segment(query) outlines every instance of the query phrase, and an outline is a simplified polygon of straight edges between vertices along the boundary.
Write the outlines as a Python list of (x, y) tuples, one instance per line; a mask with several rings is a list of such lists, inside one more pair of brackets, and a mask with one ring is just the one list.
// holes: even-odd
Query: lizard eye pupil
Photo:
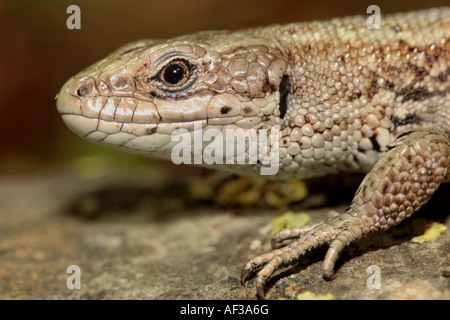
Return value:
[(147, 79), (148, 83), (152, 83), (156, 88), (162, 90), (165, 94), (174, 95), (178, 93), (184, 92), (190, 88), (196, 81), (198, 73), (196, 64), (192, 63), (188, 60), (183, 58), (176, 58), (167, 62), (161, 67), (156, 75)]
[(178, 86), (184, 83), (188, 79), (190, 71), (186, 61), (181, 60), (176, 60), (168, 64), (162, 71), (161, 76), (161, 80), (167, 84), (173, 86)]

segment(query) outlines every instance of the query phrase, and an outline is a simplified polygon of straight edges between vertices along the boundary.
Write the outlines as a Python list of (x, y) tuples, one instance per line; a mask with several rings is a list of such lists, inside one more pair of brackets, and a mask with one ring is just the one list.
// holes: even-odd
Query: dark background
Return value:
[[(238, 0), (219, 1), (209, 0), (150, 0), (123, 1), (113, 0), (104, 1), (22, 0), (1, 0), (0, 5), (0, 33), (1, 37), (0, 64), (0, 173), (27, 173), (72, 161), (78, 157), (89, 156), (103, 157), (107, 162), (133, 163), (149, 163), (146, 159), (125, 155), (96, 146), (84, 141), (65, 128), (56, 110), (54, 98), (65, 81), (85, 67), (98, 60), (125, 43), (143, 38), (165, 38), (207, 29), (235, 29), (268, 24), (327, 19), (338, 16), (361, 14), (366, 15), (366, 8), (372, 4), (379, 5), (382, 14), (448, 5), (448, 1), (407, 0), (403, 1), (362, 1), (358, 0), (332, 1), (254, 0), (250, 1)], [(70, 30), (66, 29), (67, 8), (71, 3), (81, 7), (81, 30)]]

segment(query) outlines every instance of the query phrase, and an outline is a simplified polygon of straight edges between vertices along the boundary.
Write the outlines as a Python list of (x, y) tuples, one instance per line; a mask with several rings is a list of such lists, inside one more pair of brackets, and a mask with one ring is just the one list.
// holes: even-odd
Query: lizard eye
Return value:
[(166, 65), (161, 71), (159, 75), (159, 79), (166, 85), (170, 87), (177, 87), (181, 86), (186, 83), (190, 79), (193, 67), (189, 62), (183, 59), (176, 59), (178, 60), (173, 60)]
[(196, 63), (190, 61), (186, 58), (182, 57), (177, 57), (177, 58), (167, 61), (161, 66), (153, 77), (148, 78), (147, 82), (151, 84), (156, 91), (158, 91), (160, 95), (166, 96), (166, 95), (174, 97), (181, 97), (181, 95), (189, 95), (189, 90), (196, 81), (198, 77), (198, 68)]

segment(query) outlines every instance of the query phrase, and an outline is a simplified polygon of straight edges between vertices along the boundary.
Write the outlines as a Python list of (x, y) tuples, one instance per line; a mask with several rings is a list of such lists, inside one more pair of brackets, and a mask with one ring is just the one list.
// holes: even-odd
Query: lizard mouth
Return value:
[(226, 128), (247, 129), (260, 127), (264, 123), (266, 118), (272, 117), (277, 105), (275, 97), (270, 98), (269, 107), (263, 108), (253, 108), (249, 102), (243, 108), (241, 102), (231, 95), (213, 95), (209, 92), (196, 94), (187, 99), (180, 100), (160, 99), (143, 94), (139, 92), (133, 96), (127, 95), (104, 96), (91, 94), (93, 89), (88, 86), (94, 86), (94, 79), (74, 77), (64, 85), (57, 97), (57, 108), (68, 128), (78, 135), (95, 143), (129, 152), (167, 159), (175, 143), (171, 139), (173, 133), (179, 129), (184, 129), (192, 135), (196, 130), (212, 127), (222, 131)]
[[(170, 141), (170, 135), (160, 127), (160, 118), (155, 110), (153, 113), (149, 102), (129, 96), (109, 96), (96, 95), (83, 97), (86, 93), (88, 86), (92, 85), (93, 79), (82, 79), (74, 77), (66, 82), (57, 96), (57, 109), (67, 127), (78, 135), (95, 143), (131, 152), (142, 154), (152, 153), (156, 156)], [(84, 81), (84, 85), (79, 83)]]

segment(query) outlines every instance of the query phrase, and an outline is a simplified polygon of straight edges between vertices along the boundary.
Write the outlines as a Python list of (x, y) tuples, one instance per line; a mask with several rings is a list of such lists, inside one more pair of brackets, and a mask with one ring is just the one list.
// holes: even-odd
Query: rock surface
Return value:
[[(100, 177), (87, 178), (64, 170), (21, 176), (3, 176), (0, 180), (0, 299), (254, 299), (255, 291), (251, 283), (244, 287), (240, 285), (240, 271), (247, 258), (270, 250), (270, 237), (267, 227), (271, 219), (284, 213), (286, 209), (274, 209), (260, 204), (252, 207), (223, 207), (191, 200), (186, 189), (190, 175), (183, 176), (180, 171), (151, 178), (141, 173), (126, 176), (109, 173)], [(425, 219), (440, 222), (450, 227), (448, 196), (449, 185), (441, 187), (437, 195), (415, 217), (386, 233), (370, 236), (346, 250), (338, 262), (336, 278), (331, 281), (323, 280), (321, 273), (321, 264), (325, 251), (318, 249), (304, 259), (302, 264), (278, 274), (268, 285), (266, 299), (295, 299), (299, 293), (306, 291), (324, 295), (330, 293), (338, 299), (450, 299), (449, 257), (450, 253), (450, 232), (445, 232), (435, 239), (421, 244), (410, 242), (411, 238), (423, 231)], [(323, 194), (312, 193), (309, 198), (300, 203), (290, 206), (289, 210), (308, 212), (313, 223), (326, 218), (330, 210), (343, 211), (349, 203), (321, 204)], [(81, 289), (68, 290), (66, 284), (70, 264), (81, 267)], [(379, 266), (381, 274), (381, 289), (368, 289), (366, 269), (372, 265)]]

